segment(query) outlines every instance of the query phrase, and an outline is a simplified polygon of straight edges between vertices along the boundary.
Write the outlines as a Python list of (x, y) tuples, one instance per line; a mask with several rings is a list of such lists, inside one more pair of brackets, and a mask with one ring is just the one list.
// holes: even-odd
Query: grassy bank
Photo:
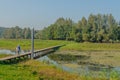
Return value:
[(103, 50), (101, 51), (106, 50), (120, 50), (120, 44), (118, 43), (78, 43), (72, 42), (74, 43), (70, 43), (60, 49), (63, 50), (69, 50), (82, 51), (87, 51), (85, 50), (90, 51), (98, 51)]
[[(37, 50), (39, 49), (48, 47), (58, 45), (64, 45), (62, 44), (66, 45), (59, 49), (62, 50), (75, 50), (79, 51), (90, 50), (94, 50), (92, 51), (96, 50), (94, 51), (99, 50), (120, 50), (120, 44), (118, 43), (78, 43), (70, 41), (65, 41), (51, 40), (35, 40), (35, 49)], [(19, 43), (21, 47), (23, 50), (30, 50), (31, 48), (31, 40), (25, 40), (21, 39), (17, 40), (6, 40), (2, 39), (1, 41), (0, 39), (0, 49), (6, 49), (15, 50), (16, 47)]]
[[(19, 45), (20, 45), (23, 50), (30, 50), (31, 48), (31, 40), (27, 40), (23, 39), (13, 40), (15, 39), (11, 40), (1, 39), (0, 42), (0, 49), (4, 49), (15, 50), (16, 46)], [(39, 49), (53, 46), (58, 45), (66, 44), (70, 42), (64, 41), (60, 41), (46, 40), (36, 40), (34, 41), (35, 49)]]
[[(22, 62), (17, 64), (7, 65), (0, 64), (0, 80), (109, 80), (107, 79), (106, 79), (106, 75), (104, 74), (100, 74), (103, 76), (99, 78), (94, 77), (94, 78), (88, 75), (89, 76), (78, 76), (78, 75), (66, 72), (61, 69), (56, 68), (54, 65), (52, 65), (41, 62), (33, 60), (28, 60), (30, 61)], [(118, 76), (117, 73), (114, 72), (112, 73), (111, 74), (110, 80), (119, 80), (119, 76), (118, 78), (119, 74)]]
[(79, 80), (79, 77), (75, 75), (71, 74), (70, 74), (59, 69), (56, 69), (56, 67), (51, 65), (44, 64), (40, 62), (32, 60), (24, 62), (18, 64), (8, 65), (4, 65), (0, 64), (0, 80)]

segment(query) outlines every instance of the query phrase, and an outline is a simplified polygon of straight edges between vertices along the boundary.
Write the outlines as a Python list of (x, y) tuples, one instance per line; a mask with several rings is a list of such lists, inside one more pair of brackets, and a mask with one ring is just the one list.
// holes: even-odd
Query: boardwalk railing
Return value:
[[(31, 52), (28, 52), (23, 54), (11, 56), (3, 58), (0, 58), (0, 63), (13, 63), (17, 62), (28, 59), (31, 59)], [(34, 50), (33, 59), (35, 59), (48, 54), (51, 52), (55, 51), (60, 47), (63, 45), (57, 45), (59, 46), (55, 46), (42, 49), (35, 51)]]

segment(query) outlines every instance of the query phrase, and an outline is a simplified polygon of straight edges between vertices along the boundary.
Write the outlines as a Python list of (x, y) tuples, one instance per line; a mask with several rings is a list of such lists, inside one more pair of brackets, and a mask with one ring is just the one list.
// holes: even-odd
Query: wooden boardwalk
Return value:
[[(3, 58), (0, 58), (0, 62), (3, 62), (1, 63), (6, 62), (15, 62), (16, 60), (19, 61), (22, 59), (31, 59), (31, 52), (28, 52), (23, 54), (11, 56)], [(60, 47), (62, 46), (60, 45), (56, 46), (55, 46), (42, 49), (35, 51), (34, 50), (33, 59), (34, 59), (38, 58), (42, 56), (46, 55), (51, 52), (55, 51)]]

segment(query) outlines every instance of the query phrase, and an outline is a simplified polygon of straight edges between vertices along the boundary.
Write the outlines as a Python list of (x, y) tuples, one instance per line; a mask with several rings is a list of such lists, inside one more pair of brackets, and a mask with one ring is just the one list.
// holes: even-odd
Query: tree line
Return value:
[(6, 28), (2, 27), (0, 27), (0, 39), (2, 36), (3, 31), (4, 32)]
[[(76, 23), (69, 18), (62, 18), (62, 17), (56, 20), (55, 23), (51, 24), (50, 26), (46, 27), (42, 30), (35, 30), (35, 37), (36, 39), (51, 40), (66, 40), (80, 42), (120, 42), (120, 22), (117, 22), (112, 15), (113, 14), (101, 15), (103, 14), (98, 14), (96, 15), (90, 14), (87, 20), (84, 16), (83, 18)], [(1, 35), (2, 38), (9, 39), (30, 39), (31, 37), (31, 32), (30, 28), (26, 28), (22, 29), (18, 26), (14, 27), (5, 29), (3, 33)]]
[(2, 38), (7, 39), (30, 39), (31, 37), (31, 32), (30, 28), (25, 28), (23, 29), (18, 26), (10, 28), (6, 28), (2, 34)]
[(74, 22), (70, 19), (59, 18), (54, 24), (52, 24), (46, 28), (45, 28), (41, 31), (38, 32), (37, 34), (38, 34), (37, 38), (51, 40), (70, 40), (78, 42), (119, 42), (120, 40), (120, 23), (116, 21), (112, 15), (113, 14), (101, 15), (103, 14), (98, 14), (96, 15), (90, 14), (87, 20), (84, 16), (83, 18), (76, 23)]

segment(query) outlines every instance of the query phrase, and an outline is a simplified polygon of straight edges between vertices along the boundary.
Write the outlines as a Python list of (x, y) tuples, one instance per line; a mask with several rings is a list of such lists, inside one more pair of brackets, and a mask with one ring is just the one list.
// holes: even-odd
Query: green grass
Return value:
[(44, 63), (44, 64), (40, 62), (32, 60), (29, 61), (20, 63), (19, 64), (7, 65), (0, 64), (0, 80), (76, 80), (74, 79), (79, 80), (79, 76), (72, 74), (70, 74), (61, 70), (62, 69), (56, 69), (56, 67), (51, 65), (48, 65)]
[[(53, 46), (58, 45), (64, 45), (62, 44), (66, 45), (59, 49), (62, 50), (75, 50), (79, 51), (90, 50), (94, 50), (92, 51), (97, 50), (120, 50), (120, 44), (118, 43), (78, 43), (71, 41), (65, 41), (51, 40), (35, 40), (35, 49), (38, 50), (44, 48)], [(17, 39), (19, 40), (13, 40), (7, 39), (9, 40), (3, 39), (1, 39), (0, 42), (0, 49), (6, 49), (15, 50), (16, 46), (19, 44), (21, 46), (22, 50), (30, 50), (31, 48), (31, 40)]]
[[(0, 64), (0, 80), (107, 80), (106, 78), (106, 74), (102, 74), (104, 73), (100, 74), (103, 76), (99, 78), (95, 78), (94, 76), (94, 78), (89, 75), (85, 76), (79, 76), (75, 74), (69, 73), (57, 68), (53, 65), (48, 64), (33, 60), (28, 60), (30, 61), (22, 62), (17, 64), (7, 65)], [(110, 80), (119, 80), (119, 75), (115, 72), (111, 72), (110, 77), (111, 75)]]
[(83, 51), (87, 50), (90, 51), (88, 50), (93, 51), (106, 50), (120, 50), (120, 44), (118, 43), (112, 43), (114, 44), (110, 43), (78, 43), (72, 42), (74, 43), (70, 43), (60, 49), (63, 50), (70, 50)]
[[(0, 42), (0, 49), (4, 49), (15, 50), (16, 46), (19, 45), (20, 45), (23, 50), (30, 50), (31, 48), (31, 40), (20, 39), (16, 40), (12, 40), (8, 39), (9, 40), (3, 39), (1, 39)], [(53, 46), (58, 45), (62, 45), (63, 44), (70, 43), (66, 41), (60, 41), (46, 40), (36, 40), (34, 41), (35, 49), (39, 49)]]
[(3, 58), (9, 56), (13, 56), (10, 54), (6, 54), (2, 53), (1, 55), (0, 53), (0, 58)]
[(31, 79), (29, 80), (37, 80), (37, 78), (35, 78), (35, 76), (28, 70), (30, 69), (26, 69), (21, 66), (15, 65), (0, 65), (1, 70), (0, 71), (0, 80), (23, 80), (23, 79), (27, 80)]

